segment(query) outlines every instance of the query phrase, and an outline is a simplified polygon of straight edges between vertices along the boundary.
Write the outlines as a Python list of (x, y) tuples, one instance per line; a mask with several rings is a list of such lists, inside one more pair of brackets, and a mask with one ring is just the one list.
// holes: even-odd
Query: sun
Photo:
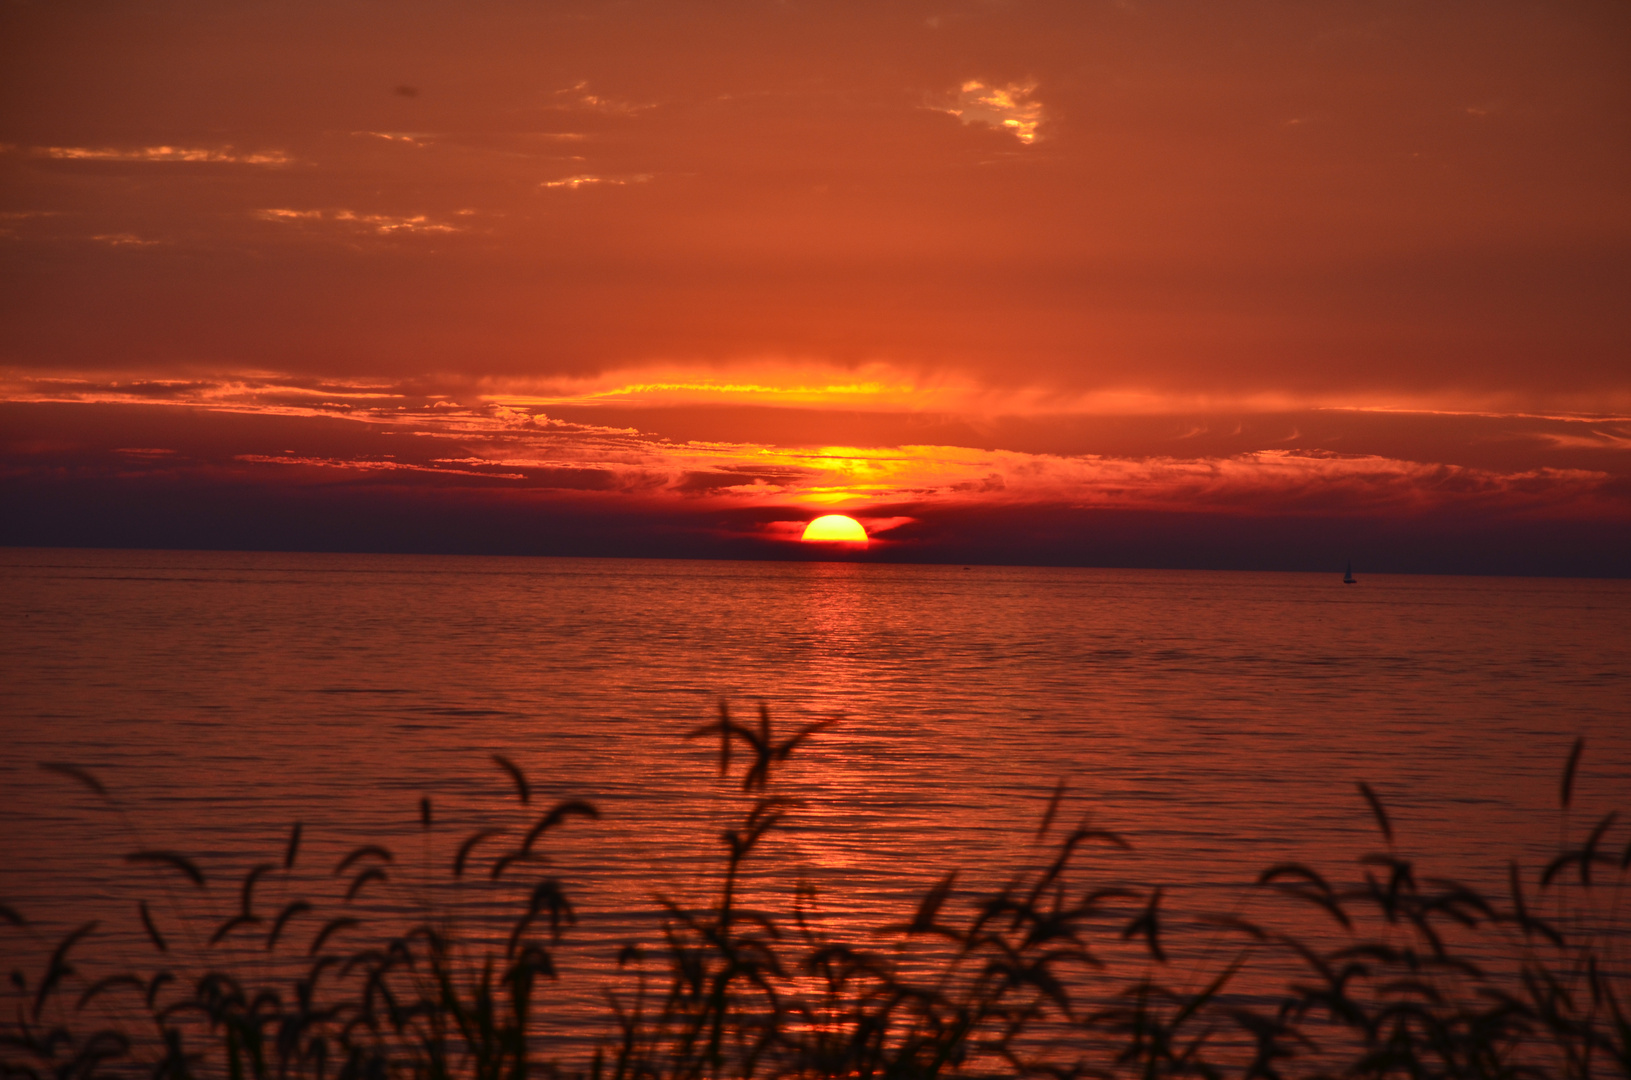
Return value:
[(833, 514), (816, 518), (807, 525), (801, 537), (802, 541), (856, 543), (865, 544), (869, 539), (865, 530), (860, 523), (853, 518), (843, 515)]

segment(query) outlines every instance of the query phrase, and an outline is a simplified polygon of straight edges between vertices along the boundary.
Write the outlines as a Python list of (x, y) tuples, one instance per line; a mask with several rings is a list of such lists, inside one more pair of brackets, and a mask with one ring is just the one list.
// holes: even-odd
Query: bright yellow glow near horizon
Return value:
[(844, 515), (832, 514), (816, 518), (807, 525), (801, 537), (802, 541), (860, 543), (867, 543), (869, 538), (860, 523), (854, 519)]

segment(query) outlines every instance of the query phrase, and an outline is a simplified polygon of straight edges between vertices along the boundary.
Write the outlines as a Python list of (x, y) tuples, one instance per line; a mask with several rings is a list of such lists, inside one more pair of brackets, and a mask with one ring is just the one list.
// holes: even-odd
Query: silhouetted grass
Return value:
[[(1631, 860), (1608, 815), (1537, 871), (1511, 864), (1505, 896), (1425, 876), (1398, 851), (1386, 806), (1368, 785), (1359, 785), (1387, 851), (1361, 856), (1354, 879), (1342, 883), (1300, 862), (1267, 867), (1255, 882), (1274, 918), (1169, 910), (1164, 889), (1080, 880), (1081, 854), (1092, 846), (1127, 847), (1122, 836), (1084, 826), (1055, 833), (1065, 789), (1055, 791), (1037, 833), (1052, 854), (990, 891), (959, 890), (957, 872), (947, 872), (900, 921), (845, 941), (815, 926), (802, 891), (779, 911), (744, 904), (744, 872), (799, 804), (778, 786), (780, 766), (827, 724), (810, 724), (778, 742), (766, 709), (749, 725), (720, 707), (718, 719), (691, 734), (718, 740), (720, 776), (752, 799), (740, 821), (723, 833), (712, 897), (698, 906), (659, 896), (661, 935), (623, 948), (599, 1014), (571, 1016), (580, 1038), (563, 1044), (543, 1034), (562, 943), (578, 921), (575, 902), (540, 856), (553, 829), (599, 817), (593, 804), (572, 799), (535, 813), (528, 775), (511, 759), (497, 757), (531, 823), (489, 825), (444, 838), (428, 798), (418, 808), (428, 858), (480, 902), (455, 901), (420, 882), (411, 910), (359, 906), (404, 873), (392, 849), (375, 843), (353, 848), (332, 870), (340, 899), (264, 895), (297, 865), (303, 830), (295, 824), (279, 860), (257, 863), (236, 883), (236, 905), (202, 925), (191, 900), (210, 888), (204, 868), (177, 851), (137, 850), (127, 858), (156, 867), (176, 886), (164, 904), (134, 903), (150, 957), (96, 979), (79, 967), (98, 924), (78, 926), (30, 968), (11, 972), (9, 1015), (0, 1031), (0, 1074), (35, 1078), (154, 1077), (516, 1080), (534, 1074), (599, 1080), (709, 1080), (724, 1077), (1140, 1076), (1547, 1077), (1631, 1076), (1631, 1032), (1619, 897)], [(8, 956), (20, 955), (29, 925), (22, 912), (0, 904)], [(70, 764), (43, 766), (107, 799), (99, 779)], [(1577, 742), (1565, 767), (1560, 801), (1567, 810), (1582, 747)], [(1201, 971), (1172, 962), (1178, 952), (1205, 957)]]

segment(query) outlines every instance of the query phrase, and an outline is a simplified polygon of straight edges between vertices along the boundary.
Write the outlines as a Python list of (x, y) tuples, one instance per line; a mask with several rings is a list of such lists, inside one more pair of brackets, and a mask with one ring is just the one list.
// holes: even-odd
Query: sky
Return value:
[(2, 0), (0, 15), (0, 541), (7, 544), (770, 558), (829, 557), (796, 539), (811, 517), (844, 512), (868, 526), (876, 560), (1380, 571), (1626, 575), (1631, 526), (1631, 8), (1616, 2), (900, 2), (235, 2)]

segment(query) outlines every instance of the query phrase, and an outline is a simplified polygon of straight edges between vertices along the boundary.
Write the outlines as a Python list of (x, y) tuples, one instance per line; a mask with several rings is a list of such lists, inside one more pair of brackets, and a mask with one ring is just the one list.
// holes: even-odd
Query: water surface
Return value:
[[(1379, 845), (1375, 825), (1354, 787), (1367, 780), (1390, 806), (1401, 844), (1445, 876), (1500, 882), (1509, 857), (1535, 860), (1631, 791), (1631, 582), (1369, 576), (1350, 588), (1331, 575), (656, 561), (41, 550), (0, 551), (1, 897), (40, 922), (40, 934), (100, 913), (111, 940), (140, 945), (130, 898), (175, 885), (119, 858), (137, 846), (187, 851), (224, 877), (280, 853), (290, 822), (304, 821), (312, 886), (352, 844), (381, 839), (403, 851), (398, 880), (446, 878), (449, 844), (479, 823), (532, 821), (489, 756), (504, 753), (528, 770), (539, 801), (591, 797), (605, 819), (569, 824), (550, 845), (552, 867), (578, 895), (587, 941), (635, 936), (656, 895), (702, 899), (723, 827), (743, 810), (743, 796), (716, 776), (713, 741), (684, 739), (725, 701), (742, 716), (765, 704), (779, 729), (840, 717), (790, 761), (782, 788), (804, 799), (765, 864), (765, 887), (807, 880), (832, 924), (868, 928), (899, 917), (949, 867), (977, 885), (1041, 857), (1033, 835), (1057, 780), (1071, 785), (1062, 815), (1125, 833), (1136, 850), (1092, 855), (1091, 871), (1229, 907), (1262, 866), (1292, 858), (1338, 866)], [(1587, 738), (1572, 823), (1558, 815), (1558, 777), (1572, 741)], [(67, 760), (91, 769), (115, 793), (117, 809), (34, 763)], [(428, 841), (418, 830), (418, 799), (432, 798), (437, 829)], [(229, 914), (238, 898), (227, 881), (202, 900)], [(362, 903), (410, 905), (388, 889)]]

